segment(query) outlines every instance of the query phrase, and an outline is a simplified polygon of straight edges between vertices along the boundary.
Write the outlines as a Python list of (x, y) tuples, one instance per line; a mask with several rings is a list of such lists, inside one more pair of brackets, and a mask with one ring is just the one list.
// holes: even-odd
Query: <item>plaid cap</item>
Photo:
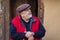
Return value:
[(19, 6), (18, 6), (16, 10), (17, 12), (21, 12), (28, 8), (30, 8), (32, 7), (28, 4), (23, 4)]

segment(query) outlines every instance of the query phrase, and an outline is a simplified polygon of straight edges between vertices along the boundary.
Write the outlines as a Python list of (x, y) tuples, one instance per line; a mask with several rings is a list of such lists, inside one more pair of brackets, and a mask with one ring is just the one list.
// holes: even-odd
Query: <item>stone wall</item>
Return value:
[(9, 0), (0, 0), (0, 40), (9, 40), (9, 12), (10, 14), (9, 9)]
[(2, 1), (0, 0), (0, 40), (3, 40), (3, 30), (2, 32), (4, 25), (4, 15), (2, 9)]

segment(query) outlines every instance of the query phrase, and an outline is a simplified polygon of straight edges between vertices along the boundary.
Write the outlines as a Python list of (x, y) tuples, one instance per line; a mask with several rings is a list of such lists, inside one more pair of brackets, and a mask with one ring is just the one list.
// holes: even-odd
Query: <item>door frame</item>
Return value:
[[(4, 20), (5, 18), (4, 22), (4, 26), (3, 31), (2, 29), (4, 36), (3, 34), (3, 39), (5, 40), (9, 40), (9, 29), (10, 17), (10, 0), (3, 0), (4, 2), (4, 8), (5, 6), (4, 13)], [(38, 0), (38, 17), (40, 20), (40, 12), (41, 4), (41, 0)]]

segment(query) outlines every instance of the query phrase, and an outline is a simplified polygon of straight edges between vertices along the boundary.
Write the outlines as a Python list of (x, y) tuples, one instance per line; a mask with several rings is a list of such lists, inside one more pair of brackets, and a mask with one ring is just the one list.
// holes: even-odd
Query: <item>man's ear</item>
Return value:
[(23, 15), (21, 12), (20, 14), (21, 18)]

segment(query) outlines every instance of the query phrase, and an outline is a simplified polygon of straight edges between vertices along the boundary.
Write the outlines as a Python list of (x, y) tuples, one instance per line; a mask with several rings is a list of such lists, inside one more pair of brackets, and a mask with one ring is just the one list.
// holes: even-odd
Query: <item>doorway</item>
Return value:
[(5, 0), (7, 1), (3, 1), (5, 2), (3, 3), (5, 8), (4, 9), (4, 20), (1, 21), (4, 21), (4, 24), (2, 32), (3, 30), (2, 34), (3, 32), (2, 39), (7, 40), (9, 39), (9, 26), (10, 20), (15, 16), (19, 14), (17, 13), (16, 12), (16, 8), (20, 5), (24, 3), (29, 3), (32, 7), (31, 8), (33, 15), (38, 16), (40, 19), (40, 8), (41, 4), (40, 6), (41, 0)]

